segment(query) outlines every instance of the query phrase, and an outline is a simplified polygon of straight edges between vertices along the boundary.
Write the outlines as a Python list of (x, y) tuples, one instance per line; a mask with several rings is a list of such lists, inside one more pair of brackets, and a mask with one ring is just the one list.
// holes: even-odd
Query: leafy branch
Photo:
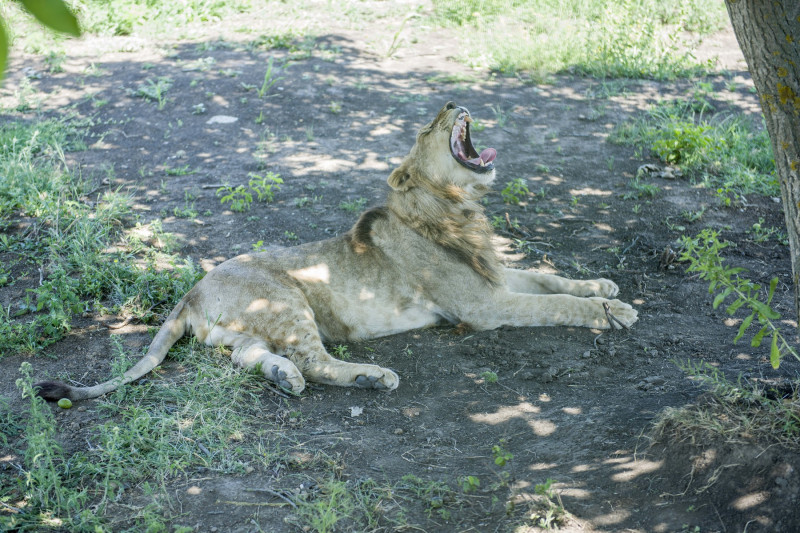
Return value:
[[(82, 34), (77, 19), (62, 0), (17, 0), (20, 5), (32, 15), (42, 24), (53, 30), (78, 37)], [(2, 78), (7, 64), (9, 43), (5, 23), (0, 16), (0, 81)]]
[(800, 356), (781, 333), (775, 322), (782, 316), (770, 306), (779, 280), (775, 276), (770, 282), (765, 302), (758, 298), (762, 293), (762, 286), (738, 275), (746, 269), (726, 266), (719, 253), (731, 244), (719, 241), (717, 232), (706, 228), (694, 238), (684, 237), (682, 241), (683, 250), (680, 260), (690, 262), (687, 272), (698, 272), (701, 279), (709, 281), (709, 294), (717, 293), (712, 305), (716, 309), (731, 296), (735, 299), (726, 308), (727, 314), (732, 315), (742, 308), (748, 309), (752, 312), (743, 320), (733, 341), (735, 343), (743, 337), (746, 331), (756, 320), (761, 327), (751, 340), (751, 347), (759, 347), (766, 336), (771, 336), (770, 361), (774, 368), (778, 368), (782, 357), (789, 354), (800, 360)]

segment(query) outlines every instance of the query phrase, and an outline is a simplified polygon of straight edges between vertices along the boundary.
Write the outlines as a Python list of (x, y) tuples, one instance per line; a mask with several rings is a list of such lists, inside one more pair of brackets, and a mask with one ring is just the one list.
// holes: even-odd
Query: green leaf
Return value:
[(751, 324), (756, 314), (757, 313), (753, 313), (746, 317), (740, 326), (739, 330), (736, 336), (733, 340), (734, 344), (743, 337), (744, 333)]
[(713, 309), (717, 309), (727, 296), (732, 292), (732, 288), (726, 288), (724, 291), (716, 296), (713, 302)]
[(775, 290), (779, 281), (778, 277), (775, 277), (771, 279), (770, 284), (767, 302), (767, 304), (771, 303), (771, 301), (773, 298)]
[(26, 9), (44, 25), (54, 30), (61, 32), (70, 34), (77, 37), (81, 35), (81, 31), (76, 18), (61, 0), (20, 0)]
[(775, 320), (779, 319), (781, 315), (772, 309), (771, 310), (770, 306), (761, 302), (756, 301), (752, 303), (752, 308), (760, 314), (766, 318), (771, 320)]
[(773, 331), (771, 347), (770, 356), (770, 361), (773, 368), (777, 369), (780, 364), (780, 351), (778, 348), (778, 331)]
[(727, 314), (732, 315), (746, 302), (746, 300), (742, 298), (740, 298), (735, 301), (729, 306), (728, 306), (726, 310)]
[(768, 326), (764, 326), (759, 331), (753, 338), (751, 341), (751, 347), (759, 347), (761, 344), (763, 338), (769, 328)]

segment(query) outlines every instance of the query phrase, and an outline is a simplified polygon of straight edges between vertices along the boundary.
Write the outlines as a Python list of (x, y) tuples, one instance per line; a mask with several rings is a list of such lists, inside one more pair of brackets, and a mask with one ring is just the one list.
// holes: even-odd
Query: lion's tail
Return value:
[(185, 312), (187, 307), (183, 299), (172, 311), (153, 340), (146, 355), (120, 377), (115, 378), (91, 387), (74, 387), (61, 382), (47, 381), (34, 384), (34, 388), (41, 397), (50, 401), (56, 401), (63, 398), (68, 398), (72, 400), (82, 400), (94, 398), (113, 391), (123, 385), (140, 378), (162, 363), (173, 344), (185, 334), (187, 328)]

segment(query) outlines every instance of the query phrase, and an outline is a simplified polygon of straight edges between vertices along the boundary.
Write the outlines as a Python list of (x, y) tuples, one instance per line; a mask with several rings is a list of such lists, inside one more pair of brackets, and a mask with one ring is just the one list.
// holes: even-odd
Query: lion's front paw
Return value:
[(638, 311), (628, 304), (619, 300), (610, 300), (606, 302), (608, 307), (605, 328), (620, 329), (623, 327), (627, 328), (634, 324), (638, 319)]
[(355, 378), (355, 385), (360, 388), (369, 388), (381, 390), (393, 390), (397, 388), (399, 384), (399, 378), (397, 374), (391, 370), (378, 367), (376, 367), (377, 371), (374, 375), (360, 375)]
[(611, 280), (602, 278), (588, 281), (590, 285), (592, 292), (591, 296), (596, 296), (606, 298), (614, 298), (619, 292), (618, 286)]

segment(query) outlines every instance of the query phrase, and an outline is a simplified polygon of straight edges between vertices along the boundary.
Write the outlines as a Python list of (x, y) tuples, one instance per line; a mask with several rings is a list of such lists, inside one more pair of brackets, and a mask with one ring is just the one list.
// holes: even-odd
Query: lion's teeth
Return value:
[(473, 119), (468, 115), (466, 115), (464, 119), (467, 123), (469, 123), (473, 122)]
[(485, 163), (482, 159), (482, 157), (479, 161), (479, 163), (481, 167), (485, 167)]

